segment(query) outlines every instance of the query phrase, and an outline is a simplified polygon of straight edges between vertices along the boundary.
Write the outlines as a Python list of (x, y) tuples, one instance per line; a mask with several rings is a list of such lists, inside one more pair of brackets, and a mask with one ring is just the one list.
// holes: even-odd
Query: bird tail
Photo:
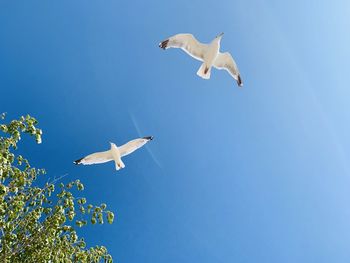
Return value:
[(125, 165), (120, 158), (119, 160), (115, 161), (115, 166), (117, 171), (125, 167)]
[(197, 72), (197, 75), (203, 78), (204, 79), (210, 79), (211, 71), (211, 67), (209, 67), (204, 63), (203, 63)]

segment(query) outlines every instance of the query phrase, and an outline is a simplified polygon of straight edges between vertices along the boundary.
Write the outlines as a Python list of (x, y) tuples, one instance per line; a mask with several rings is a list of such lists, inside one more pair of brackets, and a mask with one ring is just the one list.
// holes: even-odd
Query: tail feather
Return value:
[(125, 168), (125, 165), (121, 159), (117, 160), (119, 161), (115, 161), (115, 166), (117, 171), (123, 168)]
[(210, 79), (211, 72), (211, 68), (207, 67), (208, 66), (204, 63), (203, 63), (197, 72), (197, 75), (203, 78), (204, 79)]

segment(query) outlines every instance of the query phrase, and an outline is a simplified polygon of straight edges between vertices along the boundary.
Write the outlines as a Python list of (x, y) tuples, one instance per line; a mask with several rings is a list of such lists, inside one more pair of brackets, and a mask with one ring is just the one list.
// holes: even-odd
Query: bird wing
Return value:
[(242, 86), (243, 85), (238, 68), (233, 58), (229, 52), (224, 52), (226, 53), (219, 53), (216, 58), (213, 65), (215, 68), (220, 69), (218, 70), (224, 69), (229, 72), (229, 73), (237, 82), (239, 86)]
[(195, 59), (202, 61), (204, 60), (204, 55), (208, 49), (208, 45), (206, 44), (201, 43), (191, 34), (177, 34), (164, 41), (161, 42), (159, 46), (164, 49), (171, 48), (180, 48)]
[(89, 155), (74, 162), (75, 164), (79, 164), (88, 165), (104, 163), (109, 161), (113, 160), (113, 157), (111, 151), (109, 150), (110, 151), (98, 152), (94, 153)]
[(133, 152), (138, 149), (144, 145), (149, 141), (153, 139), (153, 137), (149, 136), (151, 137), (145, 137), (132, 140), (125, 144), (119, 147), (118, 147), (121, 157), (125, 156)]

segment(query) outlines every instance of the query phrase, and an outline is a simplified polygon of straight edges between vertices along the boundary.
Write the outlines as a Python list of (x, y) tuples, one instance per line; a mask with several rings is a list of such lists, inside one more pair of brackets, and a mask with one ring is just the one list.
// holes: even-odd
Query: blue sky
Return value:
[[(85, 185), (85, 194), (92, 203), (106, 202), (116, 215), (114, 224), (86, 228), (81, 233), (90, 245), (105, 244), (117, 262), (270, 262), (350, 262), (350, 170), (349, 166), (350, 144), (349, 70), (350, 52), (349, 15), (350, 5), (349, 1), (184, 1), (66, 1), (32, 1), (0, 1), (0, 112), (8, 112), (9, 119), (28, 113), (37, 118), (44, 133), (42, 146), (23, 140), (22, 150), (37, 167), (46, 167), (49, 177), (70, 174), (63, 180), (80, 179)], [(200, 41), (208, 42), (220, 32), (225, 32), (221, 45), (222, 50), (231, 52), (236, 60), (244, 82), (244, 89), (238, 89), (234, 80), (224, 71), (213, 71), (210, 81), (201, 80), (195, 73), (201, 64), (179, 50), (160, 50), (157, 45), (164, 38), (180, 32), (192, 32)], [(125, 158), (126, 169), (116, 172), (112, 163), (93, 166), (75, 167), (71, 161), (95, 151), (108, 149), (110, 141), (120, 144), (139, 136), (152, 135), (156, 138), (145, 147)]]

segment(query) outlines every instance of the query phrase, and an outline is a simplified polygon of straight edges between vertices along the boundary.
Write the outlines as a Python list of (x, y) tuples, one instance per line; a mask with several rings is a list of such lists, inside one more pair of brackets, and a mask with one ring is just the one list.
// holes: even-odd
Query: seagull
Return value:
[(185, 33), (187, 34), (178, 34), (171, 37), (159, 43), (159, 47), (163, 49), (174, 48), (180, 48), (186, 52), (190, 56), (202, 62), (203, 62), (201, 66), (197, 72), (197, 75), (205, 79), (209, 79), (211, 74), (211, 70), (212, 66), (220, 70), (225, 69), (237, 82), (238, 86), (243, 86), (243, 85), (238, 68), (233, 58), (229, 52), (222, 53), (218, 50), (220, 50), (220, 42), (222, 37), (224, 33), (219, 34), (214, 38), (210, 44), (205, 44), (201, 43), (191, 34)]
[(115, 167), (117, 171), (126, 166), (120, 158), (130, 154), (144, 145), (151, 140), (153, 140), (153, 136), (149, 136), (145, 137), (132, 140), (125, 144), (119, 147), (115, 143), (110, 142), (111, 149), (107, 151), (94, 153), (73, 162), (77, 165), (80, 164), (87, 165), (98, 164), (113, 161), (115, 162)]

